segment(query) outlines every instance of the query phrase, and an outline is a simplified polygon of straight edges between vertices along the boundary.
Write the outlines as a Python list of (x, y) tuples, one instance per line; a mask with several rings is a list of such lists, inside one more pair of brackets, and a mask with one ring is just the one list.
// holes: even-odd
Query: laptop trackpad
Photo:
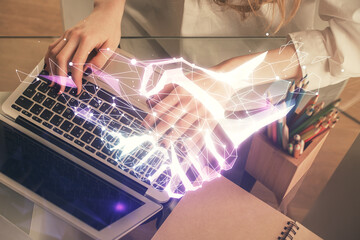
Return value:
[(142, 206), (143, 202), (124, 191), (107, 182), (83, 168), (74, 163), (23, 134), (20, 133), (8, 126), (0, 124), (0, 172), (34, 192), (45, 199), (82, 221), (93, 228), (100, 231), (130, 213)]

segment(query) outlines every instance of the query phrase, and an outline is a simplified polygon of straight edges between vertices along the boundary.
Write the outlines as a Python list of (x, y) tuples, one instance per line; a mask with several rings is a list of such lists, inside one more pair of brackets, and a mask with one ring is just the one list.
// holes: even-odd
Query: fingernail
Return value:
[(90, 67), (86, 67), (88, 68), (84, 71), (83, 75), (88, 76), (92, 74), (92, 69)]

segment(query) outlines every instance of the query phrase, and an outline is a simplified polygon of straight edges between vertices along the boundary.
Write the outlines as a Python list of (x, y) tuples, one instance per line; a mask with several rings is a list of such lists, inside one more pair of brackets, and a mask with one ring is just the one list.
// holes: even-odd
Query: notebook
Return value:
[(153, 238), (154, 240), (171, 239), (173, 240), (180, 239), (194, 240), (199, 239), (215, 240), (224, 239), (247, 239), (266, 240), (270, 239), (317, 240), (321, 238), (316, 235), (299, 223), (282, 214), (225, 178), (221, 177), (210, 182), (205, 183), (202, 188), (194, 192), (188, 192), (175, 208), (168, 218), (157, 232)]

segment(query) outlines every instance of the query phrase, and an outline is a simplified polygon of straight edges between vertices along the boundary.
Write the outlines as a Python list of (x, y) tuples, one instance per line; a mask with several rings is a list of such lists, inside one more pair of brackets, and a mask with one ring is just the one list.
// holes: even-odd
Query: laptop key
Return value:
[(91, 109), (89, 112), (92, 119), (96, 120), (100, 115), (100, 112), (96, 111), (95, 109)]
[(137, 159), (136, 159), (132, 156), (128, 155), (124, 160), (122, 163), (124, 165), (130, 168), (136, 165), (138, 161)]
[(138, 157), (136, 158), (141, 159), (145, 157), (148, 153), (149, 152), (144, 149), (141, 149), (137, 151), (135, 155), (135, 157)]
[(108, 158), (107, 161), (108, 162), (115, 166), (117, 166), (118, 163), (113, 159), (112, 158)]
[(66, 133), (65, 132), (64, 137), (70, 140), (71, 141), (75, 138), (70, 135)]
[(43, 94), (39, 92), (37, 92), (33, 98), (33, 99), (35, 102), (40, 103), (44, 100), (46, 96)]
[(95, 108), (98, 108), (100, 106), (101, 102), (102, 101), (97, 98), (95, 97), (92, 99), (91, 100), (89, 104), (91, 106)]
[(125, 114), (121, 116), (123, 117), (120, 119), (120, 123), (121, 122), (126, 125), (130, 125), (132, 121), (134, 118), (129, 115), (124, 113)]
[(109, 144), (107, 144), (102, 148), (102, 152), (108, 155), (109, 156), (111, 156), (113, 154), (114, 150), (112, 150), (113, 146)]
[(96, 85), (92, 84), (94, 83), (87, 82), (83, 87), (84, 89), (90, 93), (94, 94), (97, 90)]
[(79, 106), (79, 101), (73, 98), (70, 98), (69, 102), (68, 100), (68, 106), (70, 107), (74, 107), (72, 108), (77, 107)]
[(146, 178), (151, 177), (154, 173), (155, 175), (155, 173), (157, 170), (153, 168), (150, 167), (146, 172), (145, 175)]
[(133, 130), (125, 126), (122, 126), (120, 130), (120, 132), (123, 136), (127, 136), (126, 137), (130, 135), (132, 131)]
[(81, 117), (79, 115), (75, 115), (74, 119), (72, 121), (76, 124), (80, 126), (81, 125), (86, 121)]
[(39, 123), (43, 122), (42, 121), (41, 119), (35, 116), (33, 116), (32, 119)]
[(58, 97), (58, 94), (60, 89), (60, 85), (56, 85), (53, 87), (51, 87), (47, 94), (49, 96), (53, 98), (54, 98)]
[(98, 122), (103, 126), (106, 126), (110, 123), (111, 119), (111, 118), (106, 115), (104, 115), (102, 114), (99, 118)]
[(60, 115), (64, 110), (66, 107), (60, 103), (56, 103), (52, 110), (56, 113)]
[(124, 171), (127, 172), (129, 172), (129, 168), (121, 164), (119, 164), (118, 167), (119, 168)]
[(68, 119), (69, 120), (71, 120), (74, 116), (75, 114), (73, 110), (69, 108), (67, 108), (62, 115), (64, 117)]
[(99, 109), (100, 111), (106, 114), (108, 114), (112, 109), (111, 105), (105, 102), (104, 102)]
[(46, 109), (41, 113), (40, 117), (45, 120), (47, 121), (53, 116), (53, 112), (50, 111)]
[(60, 127), (60, 129), (65, 130), (63, 131), (69, 132), (74, 125), (74, 124), (70, 122), (67, 120), (65, 120)]
[(97, 151), (89, 146), (85, 146), (85, 149), (92, 153), (96, 153), (94, 152)]
[(52, 125), (46, 122), (41, 123), (46, 127), (50, 129), (53, 127)]
[(32, 116), (32, 114), (24, 110), (22, 112), (25, 116), (30, 117)]
[(113, 118), (117, 120), (119, 120), (122, 114), (123, 113), (119, 110), (115, 108), (112, 108), (114, 109), (110, 112), (110, 116)]
[(95, 127), (96, 126), (92, 123), (88, 121), (86, 121), (83, 126), (85, 129), (91, 132)]
[(29, 87), (27, 87), (23, 93), (23, 95), (28, 96), (26, 97), (32, 98), (36, 91), (35, 90), (36, 86), (35, 86), (32, 84), (30, 84)]
[(104, 143), (100, 138), (96, 137), (92, 143), (91, 146), (99, 150), (103, 147)]
[(90, 100), (92, 96), (87, 92), (85, 91), (83, 91), (79, 98), (81, 100), (86, 103), (88, 103)]
[(82, 147), (85, 145), (85, 144), (80, 141), (76, 139), (74, 142), (78, 145)]
[(97, 93), (96, 95), (103, 100), (111, 104), (114, 102), (115, 96), (112, 94), (102, 89), (100, 89)]
[(55, 102), (54, 100), (48, 97), (43, 103), (42, 105), (50, 109), (51, 108), (54, 106)]
[(93, 132), (94, 134), (100, 137), (102, 136), (102, 131), (103, 133), (102, 127), (98, 126), (96, 126)]
[(64, 104), (67, 104), (68, 100), (69, 102), (70, 96), (69, 95), (62, 93), (64, 94), (60, 94), (57, 99), (58, 101)]
[(50, 121), (50, 123), (54, 124), (55, 126), (59, 126), (63, 120), (63, 118), (57, 115), (54, 115)]
[(77, 96), (77, 88), (72, 88), (69, 92), (69, 94), (75, 97)]
[(108, 126), (109, 129), (113, 131), (118, 131), (120, 129), (121, 125), (120, 123), (119, 125), (119, 123), (115, 121), (111, 121), (109, 125)]
[(114, 152), (113, 157), (114, 158), (118, 160), (120, 159), (122, 152), (120, 149), (118, 149)]
[(36, 115), (38, 115), (44, 108), (44, 107), (37, 104), (36, 104), (30, 109), (30, 113), (31, 112)]
[(92, 140), (93, 140), (95, 136), (92, 134), (86, 131), (81, 138), (81, 140), (88, 144), (90, 144)]
[(72, 135), (76, 137), (77, 138), (79, 138), (82, 134), (84, 131), (83, 129), (77, 126), (76, 125), (70, 133)]
[(48, 84), (44, 82), (42, 82), (38, 88), (38, 92), (39, 91), (43, 93), (46, 93), (50, 88)]
[(14, 102), (21, 107), (23, 107), (25, 109), (29, 109), (30, 107), (33, 103), (32, 101), (24, 97), (25, 96), (21, 96)]
[(98, 152), (95, 154), (103, 159), (106, 159), (106, 155), (102, 154), (104, 153)]
[(21, 111), (21, 108), (14, 104), (12, 104), (11, 107), (16, 110), (19, 111)]
[(55, 127), (54, 126), (53, 131), (61, 135), (63, 134), (63, 131)]

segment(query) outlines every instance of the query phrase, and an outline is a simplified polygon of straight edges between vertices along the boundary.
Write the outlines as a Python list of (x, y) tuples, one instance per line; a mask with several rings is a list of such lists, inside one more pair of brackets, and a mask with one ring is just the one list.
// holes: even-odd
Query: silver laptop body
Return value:
[[(101, 79), (93, 76), (84, 77), (84, 90), (86, 98), (81, 99), (82, 94), (76, 96), (71, 94), (71, 89), (67, 89), (66, 98), (61, 98), (45, 86), (47, 81), (37, 77), (43, 66), (42, 60), (2, 105), (2, 111), (0, 117), (1, 128), (0, 142), (2, 146), (0, 162), (0, 182), (20, 193), (45, 209), (52, 212), (88, 235), (97, 239), (118, 239), (137, 226), (158, 212), (162, 207), (159, 203), (166, 202), (169, 198), (167, 193), (163, 191), (160, 185), (154, 187), (145, 179), (155, 171), (151, 167), (161, 166), (161, 160), (151, 159), (141, 170), (132, 168), (146, 152), (146, 146), (127, 155), (120, 161), (114, 162), (115, 151), (107, 151), (104, 146), (112, 143), (104, 136), (104, 131), (96, 133), (96, 122), (92, 122), (94, 126), (84, 126), (91, 121), (75, 114), (69, 109), (70, 104), (86, 105), (101, 117), (105, 117), (107, 127), (115, 127), (118, 132), (124, 128), (132, 132), (126, 134), (142, 134), (133, 130), (132, 126), (139, 127), (138, 123), (143, 119), (135, 111), (142, 110), (142, 116), (148, 112), (148, 108), (143, 97), (136, 94), (133, 89), (139, 85), (141, 70), (131, 71), (128, 66), (111, 60), (104, 67), (106, 73), (114, 76), (121, 74), (122, 89), (127, 96), (126, 102), (129, 112), (116, 102), (111, 104), (109, 99), (117, 99), (118, 93)], [(34, 153), (48, 150), (48, 156), (39, 162), (39, 158), (35, 158), (36, 154), (31, 155), (26, 146), (19, 146), (28, 140), (31, 144)], [(34, 159), (25, 164), (30, 166), (24, 168), (24, 156), (29, 156)], [(93, 99), (100, 100), (97, 104), (89, 106)], [(111, 105), (110, 109), (102, 108), (104, 104)], [(19, 177), (17, 172), (28, 171)], [(124, 105), (124, 99), (119, 99), (120, 105)], [(8, 140), (11, 136), (16, 136), (16, 140)], [(32, 176), (31, 180), (25, 181), (27, 176)], [(59, 172), (63, 167), (68, 172)], [(115, 111), (121, 115), (111, 115)], [(97, 86), (93, 90), (89, 87)], [(15, 171), (18, 167), (22, 171)], [(101, 140), (94, 144), (96, 139)], [(54, 171), (54, 175), (48, 172)], [(16, 148), (11, 150), (5, 148)], [(68, 196), (73, 194), (72, 198)]]

